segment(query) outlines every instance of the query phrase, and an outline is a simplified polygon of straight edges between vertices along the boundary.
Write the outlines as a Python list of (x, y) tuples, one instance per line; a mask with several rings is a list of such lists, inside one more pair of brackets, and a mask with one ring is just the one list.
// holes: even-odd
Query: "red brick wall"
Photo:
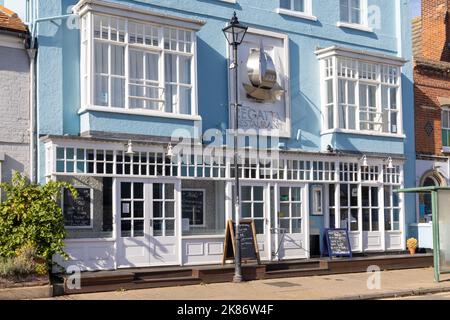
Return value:
[(422, 54), (424, 58), (440, 61), (445, 61), (450, 62), (450, 49), (447, 45), (450, 41), (450, 23), (448, 23), (450, 13), (450, 0), (422, 0)]
[[(419, 72), (418, 67), (416, 67), (414, 72), (415, 88), (415, 118), (416, 154), (442, 155), (441, 111), (441, 107), (438, 101), (438, 97), (450, 97), (450, 78), (446, 78), (436, 74)], [(429, 121), (433, 127), (432, 135), (427, 134), (426, 126)]]

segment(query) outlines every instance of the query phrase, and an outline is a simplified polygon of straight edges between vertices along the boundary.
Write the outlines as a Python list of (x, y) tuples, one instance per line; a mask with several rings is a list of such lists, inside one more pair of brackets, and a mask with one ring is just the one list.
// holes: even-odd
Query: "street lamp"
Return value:
[(235, 110), (234, 125), (234, 154), (235, 176), (235, 186), (233, 194), (234, 204), (234, 214), (236, 222), (235, 225), (236, 248), (235, 257), (235, 274), (233, 280), (236, 283), (242, 282), (241, 253), (241, 236), (239, 231), (240, 227), (240, 191), (239, 176), (238, 153), (238, 119), (239, 113), (238, 90), (238, 47), (242, 42), (246, 34), (248, 27), (239, 22), (235, 11), (234, 14), (227, 26), (223, 30), (225, 36), (230, 46), (233, 46), (233, 63), (230, 64), (230, 69), (234, 69), (235, 79), (235, 91), (234, 93), (235, 97), (234, 106)]

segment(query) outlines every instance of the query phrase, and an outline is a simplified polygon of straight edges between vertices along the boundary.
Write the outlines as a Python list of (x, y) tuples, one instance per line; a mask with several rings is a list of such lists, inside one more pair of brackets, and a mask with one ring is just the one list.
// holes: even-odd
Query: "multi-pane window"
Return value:
[(121, 215), (121, 237), (144, 237), (144, 183), (135, 183), (123, 182), (121, 185), (121, 209), (120, 207)]
[(265, 222), (264, 213), (264, 187), (260, 186), (242, 186), (241, 189), (241, 214), (242, 218), (247, 219), (253, 219), (256, 229), (256, 234), (264, 234), (264, 220)]
[(280, 7), (284, 9), (302, 12), (305, 12), (305, 2), (309, 0), (281, 0), (280, 3)]
[(340, 181), (349, 182), (355, 182), (359, 181), (358, 172), (358, 164), (354, 163), (350, 163), (342, 162), (339, 169), (340, 171)]
[(359, 216), (358, 193), (358, 184), (342, 184), (338, 187), (340, 187), (340, 227), (344, 229), (348, 229), (350, 231), (359, 231)]
[(364, 14), (365, 10), (364, 6), (366, 5), (365, 0), (340, 0), (340, 21), (353, 24), (364, 24), (366, 19), (365, 20)]
[(381, 98), (383, 117), (383, 132), (398, 133), (398, 127), (399, 107), (398, 103), (399, 87), (399, 81), (398, 68), (390, 66), (382, 65), (381, 83), (381, 92), (382, 98)]
[(280, 187), (280, 210), (278, 216), (279, 220), (278, 221), (279, 228), (286, 230), (291, 234), (302, 233), (302, 188), (298, 187)]
[(399, 190), (399, 186), (385, 185), (384, 188), (384, 205), (385, 231), (400, 231), (400, 205), (399, 194), (393, 191)]
[(329, 228), (334, 229), (336, 226), (336, 204), (335, 199), (336, 199), (335, 195), (336, 191), (336, 185), (334, 184), (330, 184), (329, 187), (328, 191), (329, 207)]
[(175, 236), (175, 189), (173, 184), (166, 184), (155, 183), (153, 186), (153, 192), (152, 196), (153, 204), (153, 217), (152, 221), (153, 227), (153, 236)]
[(334, 128), (334, 91), (333, 87), (334, 85), (333, 81), (334, 69), (333, 65), (334, 59), (332, 58), (328, 58), (323, 61), (324, 76), (325, 84), (324, 89), (325, 87), (325, 98), (324, 107), (327, 121), (325, 123), (326, 129), (330, 129)]
[[(91, 105), (104, 107), (128, 109), (150, 110), (168, 113), (190, 115), (195, 113), (193, 106), (193, 79), (194, 39), (195, 35), (192, 31), (143, 23), (135, 21), (100, 15), (90, 15), (82, 19), (82, 44), (83, 62), (86, 67), (82, 70), (83, 88), (83, 103), (87, 106)], [(92, 50), (92, 81), (88, 69), (90, 58), (89, 50)], [(88, 27), (91, 20), (93, 27)]]
[(379, 212), (378, 187), (374, 187), (362, 186), (362, 209), (363, 231), (379, 231)]
[(377, 132), (396, 134), (400, 133), (400, 100), (399, 96), (400, 88), (400, 74), (399, 67), (395, 66), (369, 62), (351, 58), (339, 57), (335, 58), (325, 58), (322, 64), (324, 85), (323, 96), (324, 129), (339, 129)]
[(442, 137), (442, 146), (445, 147), (450, 147), (450, 109), (447, 108), (442, 110), (442, 115), (441, 113), (442, 119), (441, 118)]
[(379, 179), (379, 166), (367, 166), (365, 167), (361, 167), (361, 181), (370, 182), (377, 182)]

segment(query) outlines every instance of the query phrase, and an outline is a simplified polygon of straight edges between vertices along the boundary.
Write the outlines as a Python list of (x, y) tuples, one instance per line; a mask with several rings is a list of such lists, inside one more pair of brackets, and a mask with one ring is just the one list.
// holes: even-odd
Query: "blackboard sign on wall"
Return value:
[(73, 197), (68, 189), (64, 189), (63, 204), (63, 214), (66, 227), (73, 228), (92, 228), (91, 192), (91, 188), (75, 188), (78, 192), (78, 197), (73, 199)]
[[(241, 237), (241, 259), (243, 262), (252, 261), (256, 261), (260, 263), (259, 251), (256, 236), (256, 231), (254, 222), (251, 220), (242, 220), (240, 223), (239, 230)], [(225, 240), (224, 251), (223, 263), (224, 265), (226, 260), (233, 260), (235, 257), (236, 248), (235, 235), (235, 231), (236, 227), (234, 222), (230, 220), (227, 224)]]
[(204, 210), (205, 202), (204, 204), (205, 194), (205, 190), (182, 190), (182, 219), (189, 219), (191, 226), (202, 226), (205, 224), (204, 217)]
[(328, 254), (330, 258), (335, 257), (352, 257), (352, 252), (347, 229), (328, 229), (325, 231), (325, 235), (326, 241)]

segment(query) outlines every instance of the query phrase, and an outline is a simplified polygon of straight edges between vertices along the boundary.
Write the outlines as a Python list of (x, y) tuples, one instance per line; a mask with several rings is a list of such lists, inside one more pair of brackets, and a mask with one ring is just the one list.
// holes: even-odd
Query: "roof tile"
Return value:
[(0, 5), (0, 29), (2, 29), (20, 32), (27, 32), (27, 27), (17, 15), (17, 14), (10, 10)]

